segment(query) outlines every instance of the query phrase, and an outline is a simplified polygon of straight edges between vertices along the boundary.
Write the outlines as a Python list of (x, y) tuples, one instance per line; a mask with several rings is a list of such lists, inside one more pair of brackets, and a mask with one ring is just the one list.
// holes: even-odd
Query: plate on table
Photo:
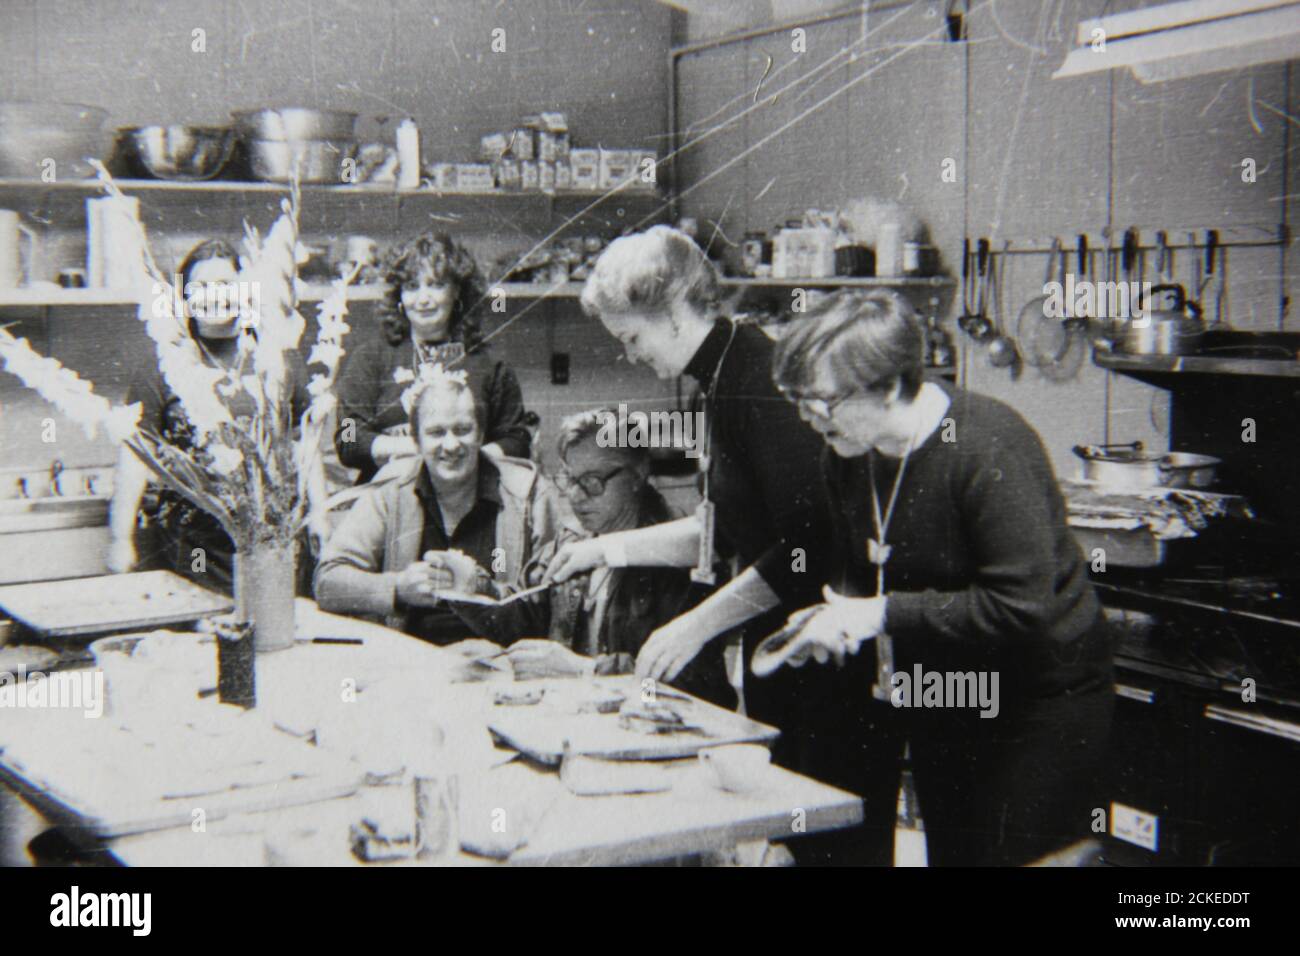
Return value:
[[(634, 676), (528, 682), (527, 686), (539, 685), (545, 691), (537, 704), (526, 707), (494, 707), (487, 726), (498, 740), (543, 764), (559, 765), (566, 754), (612, 760), (667, 760), (694, 756), (702, 749), (730, 743), (771, 743), (780, 734), (777, 729), (680, 692), (666, 688), (656, 695), (654, 702), (642, 702), (640, 684)], [(618, 707), (590, 706), (594, 703), (622, 697)]]
[(170, 571), (152, 571), (13, 585), (0, 587), (0, 608), (33, 630), (47, 636), (71, 636), (105, 633), (117, 630), (157, 627), (229, 612), (235, 606), (229, 597), (203, 588)]

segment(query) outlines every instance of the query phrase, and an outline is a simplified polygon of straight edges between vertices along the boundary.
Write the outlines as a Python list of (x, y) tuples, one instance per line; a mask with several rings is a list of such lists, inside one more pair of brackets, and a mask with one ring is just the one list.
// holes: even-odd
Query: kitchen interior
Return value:
[[(664, 221), (688, 227), (723, 271), (732, 308), (778, 335), (795, 291), (884, 286), (902, 291), (927, 320), (929, 374), (1008, 402), (1035, 428), (1050, 455), (1115, 640), (1116, 712), (1100, 862), (1118, 866), (1226, 866), (1300, 863), (1300, 595), (1295, 414), (1300, 386), (1300, 322), (1290, 305), (1297, 288), (1300, 157), (1300, 3), (1166, 3), (1131, 0), (920, 0), (845, 4), (812, 0), (543, 0), (507, 5), (411, 0), (288, 0), (284, 2), (15, 0), (0, 16), (0, 322), (120, 402), (136, 363), (154, 359), (133, 298), (113, 283), (114, 250), (124, 240), (94, 213), (100, 190), (84, 156), (100, 158), (137, 207), (165, 271), (203, 237), (241, 238), (245, 221), (267, 230), (287, 193), (284, 172), (256, 132), (259, 107), (302, 107), (347, 115), (336, 137), (358, 161), (361, 180), (337, 185), (332, 166), (302, 188), (303, 303), (318, 301), (344, 261), (362, 266), (347, 303), (354, 334), (374, 334), (381, 291), (369, 256), (428, 227), (455, 231), (486, 267), (505, 304), (486, 325), (495, 354), (517, 372), (527, 408), (539, 415), (541, 464), (553, 464), (557, 424), (567, 414), (616, 400), (644, 410), (687, 408), (690, 388), (634, 365), (581, 312), (577, 297), (594, 256), (619, 233)], [(115, 446), (103, 433), (93, 439), (10, 375), (0, 377), (0, 586), (104, 575)], [(1152, 285), (1150, 334), (1093, 316), (1043, 318), (1048, 283), (1073, 278)], [(36, 817), (6, 790), (0, 822), (4, 863), (24, 863)], [(197, 167), (168, 167), (165, 128), (215, 128)], [(1188, 46), (1144, 60), (1142, 31), (1161, 30), (1166, 6), (1179, 6)], [(697, 500), (691, 463), (664, 455), (654, 479), (676, 505)], [(1097, 67), (1089, 21), (1104, 15), (1135, 32), (1106, 39), (1128, 59)], [(63, 150), (55, 179), (41, 179), (34, 150)], [(1256, 16), (1267, 26), (1252, 44), (1233, 31)], [(24, 101), (90, 105), (32, 115)], [(23, 621), (4, 621), (7, 642), (29, 640)]]

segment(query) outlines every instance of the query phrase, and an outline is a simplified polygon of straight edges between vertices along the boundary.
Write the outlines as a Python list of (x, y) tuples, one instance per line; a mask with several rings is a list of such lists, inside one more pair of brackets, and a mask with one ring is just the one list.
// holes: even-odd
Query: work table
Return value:
[[(207, 813), (202, 826), (180, 825), (112, 836), (99, 844), (127, 865), (362, 865), (349, 850), (349, 827), (376, 812), (400, 814), (413, 797), (409, 774), (402, 785), (373, 785), (400, 768), (433, 761), (459, 778), (461, 843), (493, 844), (495, 823), (504, 820), (514, 843), (524, 833), (527, 842), (502, 857), (514, 865), (629, 865), (730, 849), (748, 841), (774, 840), (851, 825), (863, 818), (860, 798), (779, 768), (769, 767), (757, 788), (744, 794), (725, 792), (698, 759), (656, 761), (649, 770), (670, 787), (664, 792), (578, 797), (555, 771), (493, 744), (487, 725), (497, 690), (517, 685), (507, 672), (466, 682), (466, 660), (456, 654), (377, 625), (322, 612), (303, 598), (297, 607), (298, 642), (293, 648), (258, 657), (256, 709), (239, 718), (321, 755), (331, 755), (354, 776), (334, 774), (317, 799), (286, 807), (271, 799), (256, 809)], [(119, 729), (124, 713), (114, 710), (110, 674), (107, 713), (95, 722), (74, 711), (16, 711), (0, 728), (0, 774), (47, 817), (77, 833), (76, 821), (52, 794), (62, 780), (88, 779), (85, 769), (66, 764), (77, 759), (78, 739)], [(178, 739), (169, 724), (179, 712), (208, 721), (217, 710), (226, 721), (232, 711), (210, 698), (174, 705), (191, 692), (173, 679), (148, 718), (136, 711), (128, 721), (157, 730), (159, 741)], [(29, 754), (42, 751), (43, 772), (35, 774), (16, 756), (25, 746)], [(148, 763), (135, 767), (103, 768), (105, 782), (119, 773), (149, 775)], [(198, 675), (196, 691), (216, 684), (214, 648), (209, 672)], [(488, 858), (463, 851), (447, 863), (483, 865)], [(35, 748), (37, 738), (55, 731), (67, 746)], [(190, 806), (221, 802), (198, 797), (179, 802), (180, 817), (189, 820)], [(319, 636), (358, 639), (362, 644), (310, 644)], [(287, 795), (300, 780), (270, 788)]]

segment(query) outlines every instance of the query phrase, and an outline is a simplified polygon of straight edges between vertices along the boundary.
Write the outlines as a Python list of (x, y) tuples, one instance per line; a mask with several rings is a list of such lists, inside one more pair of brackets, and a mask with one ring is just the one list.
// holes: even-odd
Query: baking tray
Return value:
[[(618, 713), (574, 713), (572, 705), (581, 678), (518, 683), (515, 687), (543, 689), (542, 701), (532, 706), (495, 706), (487, 724), (496, 739), (542, 764), (559, 765), (567, 748), (570, 754), (612, 760), (665, 760), (693, 757), (703, 748), (735, 743), (772, 743), (779, 735), (778, 729), (671, 689), (658, 696), (679, 705), (682, 713), (699, 731), (651, 735), (621, 727)], [(617, 690), (630, 700), (641, 694), (641, 684), (634, 676), (597, 678), (597, 688)]]
[(230, 597), (207, 590), (170, 571), (151, 571), (12, 585), (0, 587), (0, 608), (32, 630), (46, 636), (61, 637), (104, 633), (121, 630), (162, 626), (229, 612), (234, 606)]

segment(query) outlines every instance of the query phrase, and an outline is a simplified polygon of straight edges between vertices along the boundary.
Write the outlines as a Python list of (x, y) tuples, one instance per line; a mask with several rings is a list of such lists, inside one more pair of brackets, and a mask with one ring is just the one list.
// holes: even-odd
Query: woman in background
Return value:
[[(145, 464), (124, 444), (120, 450), (110, 511), (109, 569), (115, 573), (129, 572), (142, 564), (145, 568), (171, 570), (212, 589), (231, 591), (234, 546), (217, 519), (168, 488), (160, 488), (144, 510), (155, 541), (142, 559), (137, 554), (136, 531), (150, 474)], [(238, 360), (242, 318), (236, 286), (240, 270), (239, 255), (231, 244), (216, 238), (199, 244), (187, 254), (179, 269), (188, 327), (203, 361), (214, 368), (232, 368)], [(142, 403), (140, 425), (174, 446), (188, 448), (193, 440), (192, 430), (180, 401), (169, 389), (152, 353), (141, 361), (128, 388), (126, 403)], [(296, 352), (287, 359), (285, 388), (290, 394), (293, 421), (299, 421), (309, 402), (304, 364)], [(254, 398), (242, 389), (226, 402), (235, 418), (254, 416)]]
[[(792, 616), (787, 625), (807, 653), (839, 662), (832, 693), (803, 703), (818, 724), (837, 728), (823, 743), (829, 759), (845, 768), (844, 784), (865, 797), (865, 828), (842, 836), (856, 863), (890, 864), (901, 756), (909, 744), (931, 865), (1023, 865), (1089, 835), (1100, 800), (1097, 783), (1114, 705), (1111, 654), (1101, 612), (1046, 452), (1032, 428), (1011, 408), (993, 399), (923, 379), (924, 330), (908, 302), (896, 292), (839, 293), (800, 318), (776, 345), (773, 373), (777, 384), (826, 443), (824, 465), (835, 528), (834, 567), (825, 602)], [(953, 693), (933, 695), (932, 673)]]
[(471, 253), (444, 234), (424, 233), (392, 250), (386, 264), (387, 294), (382, 307), (381, 334), (367, 337), (356, 331), (349, 337), (337, 384), (339, 402), (335, 443), (342, 464), (360, 470), (358, 483), (368, 482), (389, 460), (417, 455), (402, 397), (424, 366), (441, 365), (445, 370), (466, 370), (470, 386), (485, 411), (483, 451), (490, 457), (529, 457), (530, 443), (521, 391), (515, 374), (504, 363), (490, 359), (480, 333), (477, 308), (484, 299), (484, 283)]

